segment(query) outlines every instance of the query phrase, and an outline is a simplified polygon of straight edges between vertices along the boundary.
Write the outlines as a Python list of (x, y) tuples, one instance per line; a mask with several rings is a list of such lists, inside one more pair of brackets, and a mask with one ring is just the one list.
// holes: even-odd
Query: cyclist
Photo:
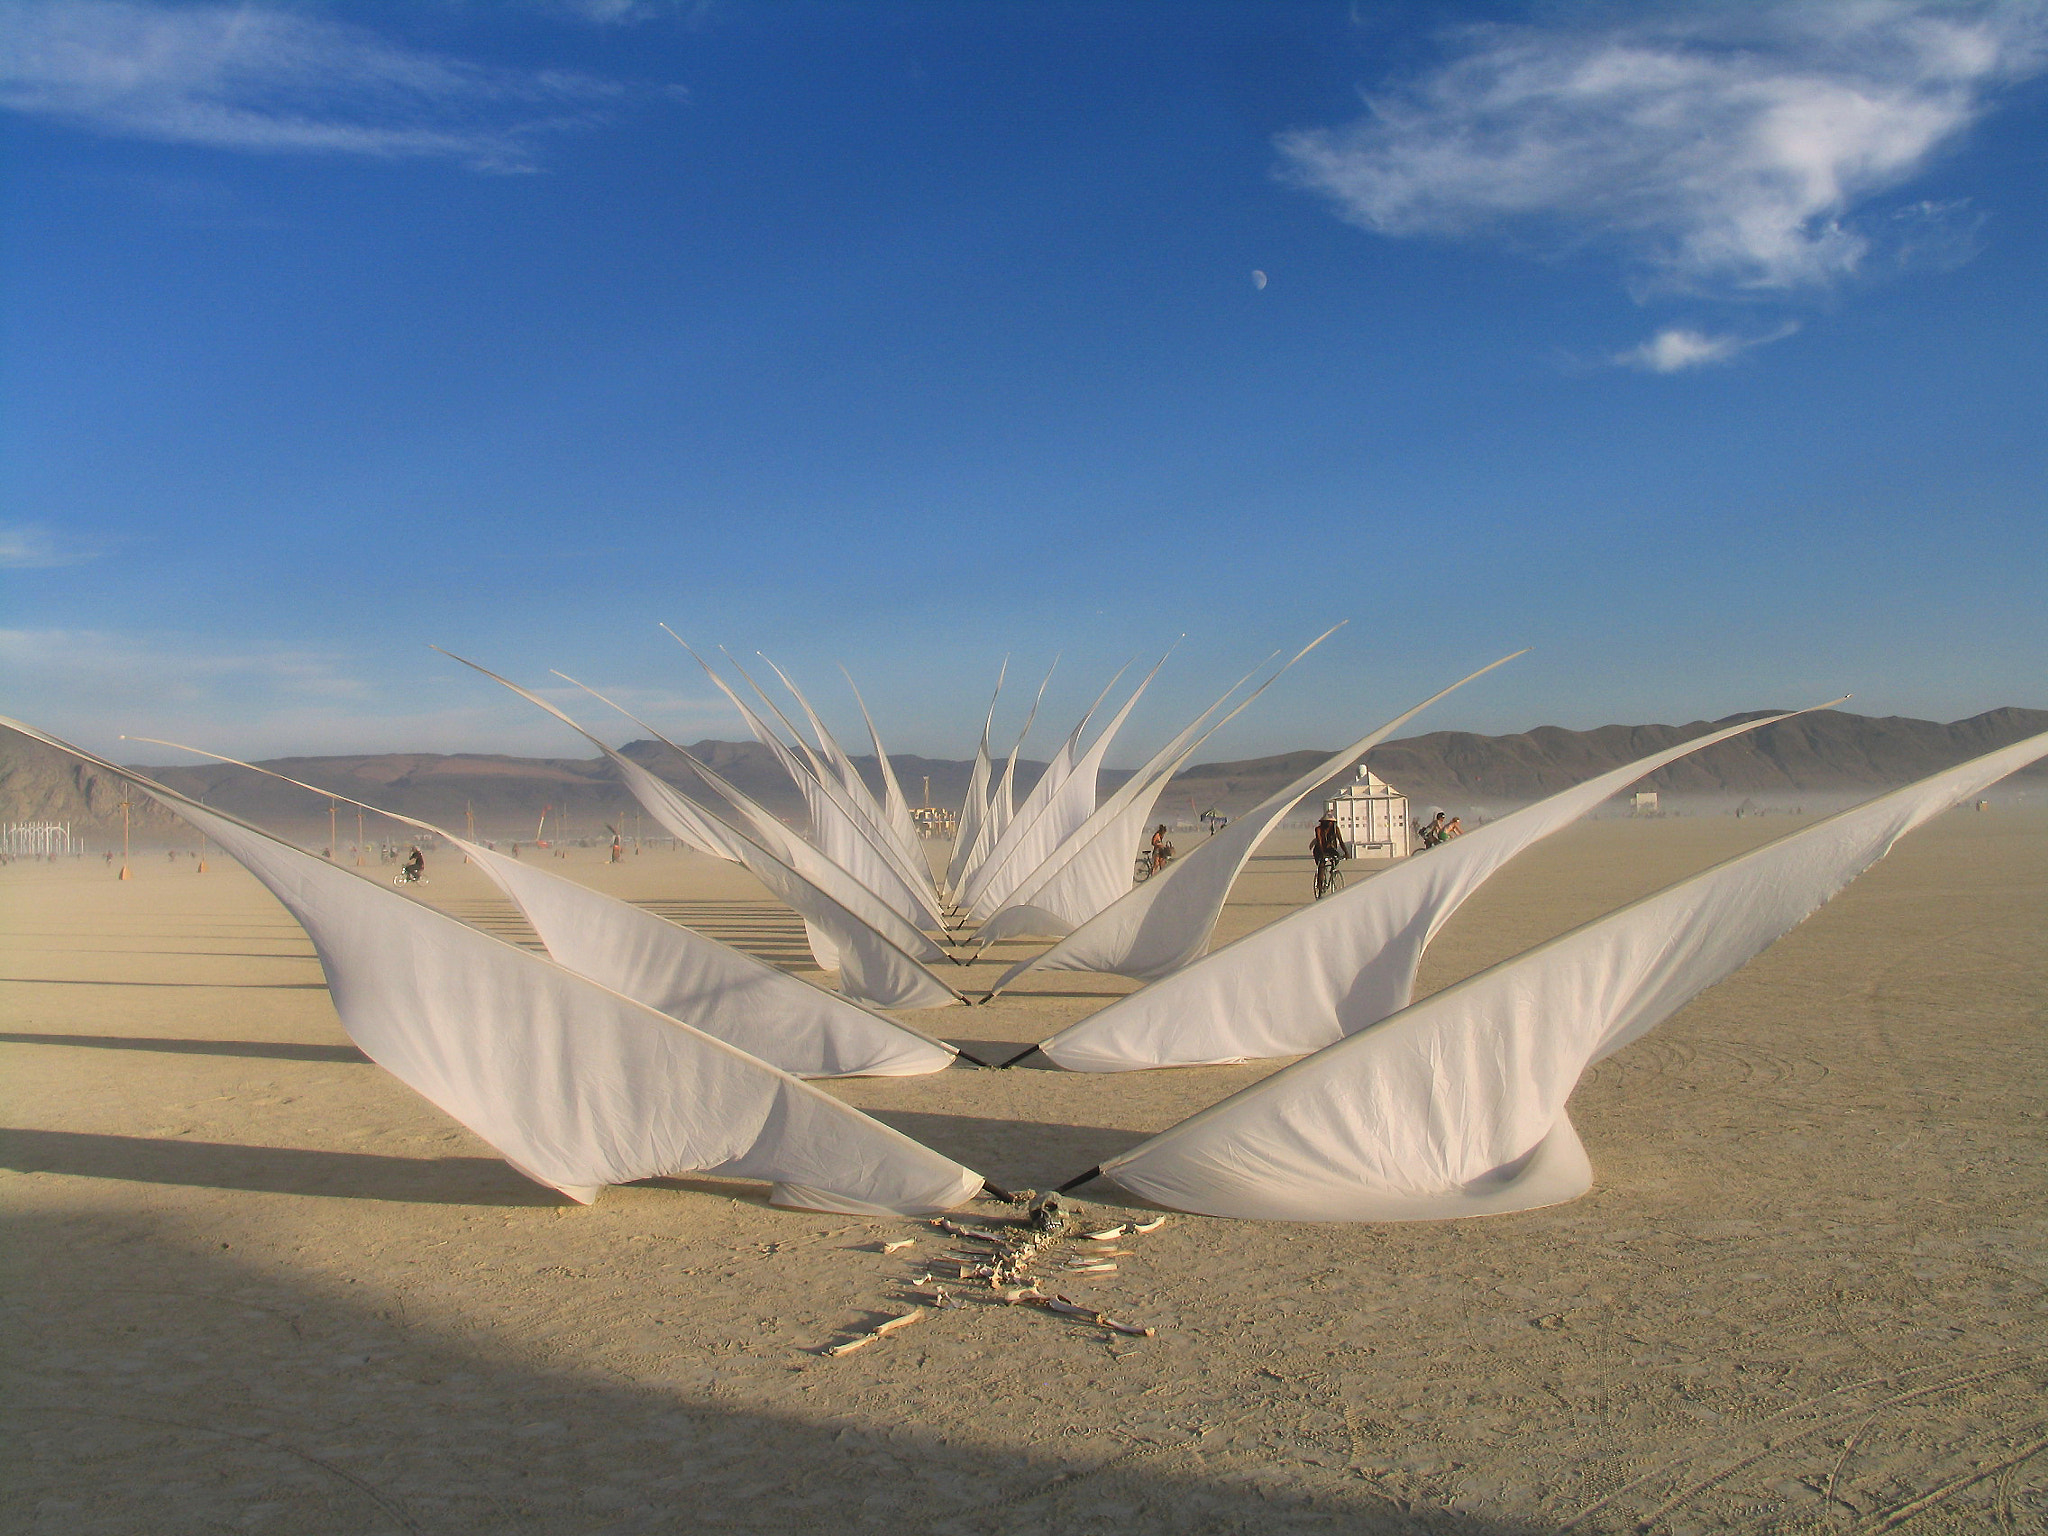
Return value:
[(419, 883), (423, 877), (424, 857), (419, 847), (415, 845), (410, 848), (409, 853), (402, 867), (401, 878), (407, 883)]
[(1310, 851), (1316, 865), (1316, 893), (1319, 898), (1327, 891), (1337, 867), (1348, 855), (1348, 850), (1340, 832), (1333, 813), (1327, 812), (1316, 825), (1312, 835)]
[(1166, 828), (1164, 824), (1159, 824), (1150, 838), (1150, 848), (1152, 860), (1152, 869), (1155, 873), (1164, 868), (1174, 855), (1175, 850), (1166, 837)]

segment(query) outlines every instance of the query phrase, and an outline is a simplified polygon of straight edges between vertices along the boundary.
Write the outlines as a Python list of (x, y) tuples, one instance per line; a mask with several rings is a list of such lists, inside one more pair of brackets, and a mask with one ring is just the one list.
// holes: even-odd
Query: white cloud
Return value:
[(1767, 334), (1752, 336), (1726, 334), (1712, 335), (1684, 327), (1667, 327), (1638, 347), (1616, 355), (1612, 360), (1618, 364), (1661, 374), (1670, 374), (1698, 367), (1728, 362), (1744, 351), (1781, 339), (1794, 333), (1798, 327), (1789, 325)]
[(1432, 73), (1368, 97), (1369, 116), (1345, 127), (1296, 131), (1279, 138), (1287, 175), (1331, 198), (1344, 218), (1381, 234), (1614, 243), (1637, 278), (1653, 286), (1731, 293), (1778, 292), (1828, 285), (1860, 269), (1879, 237), (1852, 221), (1858, 206), (1909, 181), (1983, 116), (1997, 87), (2040, 72), (2048, 58), (2048, 15), (2037, 0), (1942, 4), (1927, 0), (1856, 0), (1663, 12), (1604, 30), (1487, 26), (1459, 34), (1457, 55)]
[(533, 168), (531, 141), (543, 131), (587, 123), (624, 89), (613, 83), (561, 71), (530, 73), (491, 68), (395, 46), (365, 30), (296, 12), (248, 5), (163, 7), (118, 0), (0, 0), (0, 109), (62, 121), (105, 134), (247, 151), (336, 153), (386, 158), (449, 158), (475, 169), (508, 172)]
[(0, 526), (0, 568), (24, 569), (62, 567), (92, 560), (104, 552), (101, 546), (60, 536), (38, 525)]

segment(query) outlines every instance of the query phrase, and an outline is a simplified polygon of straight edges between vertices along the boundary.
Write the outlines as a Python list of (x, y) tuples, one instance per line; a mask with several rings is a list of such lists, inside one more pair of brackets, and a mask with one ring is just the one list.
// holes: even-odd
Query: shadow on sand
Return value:
[(539, 1206), (568, 1204), (563, 1197), (523, 1178), (499, 1159), (474, 1157), (416, 1158), (316, 1149), (280, 1148), (76, 1132), (9, 1128), (0, 1131), (0, 1166), (21, 1173), (47, 1173), (132, 1182), (297, 1195), (446, 1205)]
[(251, 1058), (368, 1065), (369, 1059), (353, 1045), (343, 1045), (89, 1035), (0, 1032), (0, 1043), (7, 1043)]
[[(295, 1536), (649, 1536), (691, 1532), (1130, 1536), (1407, 1536), (1528, 1536), (1544, 1528), (1409, 1505), (1277, 1424), (1251, 1438), (1213, 1436), (1158, 1412), (1105, 1416), (1024, 1448), (964, 1432), (950, 1405), (957, 1393), (993, 1394), (1023, 1403), (1048, 1384), (1010, 1371), (956, 1379), (942, 1335), (840, 1363), (768, 1336), (648, 1358), (625, 1378), (612, 1351), (644, 1331), (659, 1334), (660, 1299), (602, 1310), (540, 1350), (498, 1322), (456, 1332), (433, 1308), (348, 1292), (343, 1285), (170, 1240), (132, 1218), (14, 1219), (4, 1237), (22, 1280), (11, 1288), (21, 1324), (0, 1425), (10, 1450), (7, 1528), (86, 1532), (290, 1531)], [(818, 1370), (817, 1407), (804, 1413), (747, 1406), (725, 1386), (776, 1368)], [(929, 1356), (938, 1378), (907, 1414), (851, 1406)]]

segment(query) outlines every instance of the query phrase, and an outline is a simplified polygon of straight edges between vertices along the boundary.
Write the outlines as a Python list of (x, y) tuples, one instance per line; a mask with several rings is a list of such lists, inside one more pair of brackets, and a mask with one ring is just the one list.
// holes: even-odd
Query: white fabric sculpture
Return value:
[[(857, 818), (861, 837), (872, 844), (889, 862), (913, 894), (919, 910), (936, 929), (939, 923), (940, 906), (927, 862), (913, 833), (907, 834), (894, 823), (889, 805), (877, 797), (861, 777), (851, 755), (838, 743), (807, 698), (771, 659), (762, 657), (801, 707), (826, 758), (834, 767), (850, 814)], [(866, 720), (885, 778), (894, 779), (871, 718)], [(898, 785), (895, 794), (904, 829), (909, 825), (908, 809)], [(759, 686), (742, 671), (741, 675), (759, 692)]]
[[(942, 928), (937, 900), (927, 876), (921, 880), (900, 865), (890, 845), (890, 837), (848, 791), (840, 775), (820, 761), (792, 726), (799, 747), (814, 760), (808, 765), (797, 757), (766, 723), (688, 644), (675, 637), (740, 713), (754, 735), (773, 752), (805, 799), (811, 822), (811, 844), (908, 921)], [(735, 669), (752, 686), (752, 679), (735, 664)], [(780, 711), (764, 697), (764, 703), (780, 717)]]
[(1007, 671), (1006, 657), (996, 686), (977, 748), (967, 790), (955, 823), (955, 840), (944, 883), (950, 900), (955, 898), (968, 867), (986, 814), (991, 765), (989, 739), (993, 716)]
[[(553, 705), (484, 667), (444, 651), (450, 657), (493, 679), (583, 735), (607, 757), (646, 812), (680, 838), (684, 827), (709, 827), (717, 831), (730, 857), (741, 863), (803, 920), (810, 945), (821, 968), (838, 971), (841, 994), (876, 1007), (906, 1009), (949, 1006), (966, 1001), (963, 995), (933, 974), (907, 945), (914, 945), (932, 959), (944, 958), (937, 946), (842, 870), (829, 891), (754, 838), (711, 815), (641, 765), (621, 755)], [(708, 767), (691, 759), (695, 772), (708, 773)], [(821, 856), (818, 869), (821, 874), (830, 866)]]
[(982, 1187), (980, 1176), (736, 1048), (409, 898), (19, 722), (0, 722), (135, 786), (207, 834), (267, 887), (303, 927), (316, 947), (342, 1027), (365, 1054), (487, 1142), (521, 1173), (586, 1204), (605, 1186), (684, 1172), (772, 1180), (776, 1203), (857, 1214), (903, 1214), (951, 1209)]
[(905, 857), (923, 864), (926, 858), (920, 833), (889, 755), (884, 746), (873, 718), (852, 676), (842, 667), (867, 729), (884, 786), (884, 811), (888, 828), (896, 837)]
[(1081, 734), (1122, 671), (1117, 674), (1051, 757), (1041, 777), (979, 864), (965, 878), (960, 904), (978, 912), (995, 912), (1012, 889), (1033, 874), (1095, 812), (1099, 767), (1121, 729), (1167, 659), (1163, 658), (1141, 681), (1084, 754), (1077, 754)]
[(1233, 721), (1288, 670), (1349, 621), (1341, 621), (1307, 644), (1214, 724), (1204, 724), (1253, 674), (1247, 675), (1169, 743), (1113, 794), (1033, 873), (1014, 887), (1006, 908), (990, 915), (976, 938), (981, 943), (1025, 933), (1066, 933), (1103, 911), (1132, 887), (1134, 857), (1159, 796), (1175, 773), (1215, 733)]
[(1518, 651), (1470, 674), (1317, 764), (1143, 884), (1135, 886), (1048, 951), (1020, 962), (998, 980), (989, 997), (999, 995), (1028, 971), (1077, 970), (1118, 974), (1156, 981), (1200, 957), (1208, 942), (1233, 884), (1264, 838), (1307, 794), (1358, 759), (1422, 711), (1459, 688), (1524, 653)]
[(1631, 782), (1686, 756), (1786, 717), (1775, 716), (1748, 721), (1679, 744), (1602, 775), (1407, 860), (1348, 890), (1290, 914), (1108, 1007), (1040, 1044), (1039, 1050), (1068, 1071), (1120, 1071), (1307, 1054), (1407, 1007), (1421, 958), (1430, 941), (1467, 898), (1510, 857), (1585, 814)]
[(1735, 858), (1461, 982), (1291, 1066), (1103, 1164), (1097, 1172), (1159, 1205), (1224, 1217), (1327, 1221), (1435, 1219), (1521, 1210), (1573, 1199), (1591, 1186), (1592, 1167), (1565, 1113), (1567, 1099), (1587, 1067), (1644, 1034), (1773, 943), (1886, 853), (1900, 835), (2048, 753), (2046, 733), (1960, 765)]

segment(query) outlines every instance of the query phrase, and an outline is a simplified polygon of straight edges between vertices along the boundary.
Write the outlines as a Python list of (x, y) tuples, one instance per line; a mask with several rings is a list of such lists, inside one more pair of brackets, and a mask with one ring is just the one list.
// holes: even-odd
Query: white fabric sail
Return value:
[(991, 794), (988, 810), (967, 878), (971, 885), (981, 863), (996, 845), (1010, 825), (1015, 815), (1014, 787), (1016, 766), (1021, 749), (1030, 732), (1047, 687), (1060, 658), (1057, 654), (1035, 696), (1022, 728), (1008, 755), (1004, 770)]
[(1631, 782), (1685, 756), (1782, 719), (1772, 715), (1689, 740), (1597, 777), (1407, 860), (1337, 895), (1296, 911), (1137, 992), (1040, 1044), (1039, 1050), (1067, 1070), (1099, 1072), (1240, 1061), (1313, 1052), (1407, 1007), (1423, 951), (1456, 909), (1507, 859), (1590, 811)]
[[(1236, 690), (1235, 686), (1115, 792), (1033, 876), (1016, 887), (1010, 898), (1011, 910), (994, 912), (977, 937), (986, 942), (1027, 931), (1065, 933), (1101, 912), (1132, 887), (1135, 855), (1160, 794), (1174, 775), (1201, 745), (1245, 710), (1293, 666), (1343, 626), (1342, 620), (1304, 646), (1230, 711), (1202, 730), (1204, 723)], [(1044, 920), (1047, 913), (1059, 923), (1055, 928)]]
[(987, 814), (987, 797), (992, 766), (989, 750), (989, 736), (996, 707), (1007, 670), (1006, 656), (991, 702), (977, 749), (965, 797), (955, 824), (955, 840), (945, 879), (949, 899), (955, 900), (975, 849), (980, 831)]
[(904, 792), (868, 707), (850, 673), (842, 668), (868, 731), (884, 788), (883, 806), (887, 828), (895, 837), (904, 856), (928, 868), (921, 837)]
[[(819, 764), (816, 769), (797, 758), (760, 716), (686, 643), (669, 631), (741, 713), (750, 730), (773, 752), (805, 798), (810, 817), (812, 845), (909, 922), (941, 927), (939, 907), (927, 877), (920, 879), (898, 863), (889, 846), (889, 838), (848, 793), (835, 772)], [(734, 664), (741, 677), (753, 684), (743, 669)]]
[(136, 737), (250, 770), (432, 834), (458, 849), (520, 908), (556, 963), (800, 1077), (919, 1075), (945, 1069), (959, 1054), (956, 1048), (800, 979), (738, 949), (537, 865), (508, 857), (440, 827), (247, 762), (179, 743)]
[[(701, 759), (610, 698), (561, 672), (555, 673), (617, 711), (674, 753), (708, 786), (728, 801), (745, 822), (751, 839), (921, 962), (944, 958), (943, 951), (913, 923), (818, 848), (798, 836), (767, 809)], [(581, 727), (558, 711), (551, 711), (580, 732)], [(589, 736), (604, 751), (604, 743)]]
[(899, 1009), (948, 1006), (966, 1001), (963, 995), (933, 974), (897, 937), (931, 950), (929, 958), (945, 958), (937, 946), (873, 896), (847, 877), (841, 888), (858, 909), (810, 879), (752, 837), (710, 815), (643, 766), (623, 756), (547, 701), (473, 662), (445, 651), (441, 652), (500, 683), (576, 731), (603, 752), (646, 811), (672, 832), (688, 818), (719, 827), (729, 852), (802, 919), (815, 957), (822, 968), (838, 971), (841, 994), (876, 1007)]
[(1037, 784), (987, 854), (965, 881), (962, 903), (975, 911), (994, 911), (1011, 891), (1031, 876), (1094, 813), (1099, 769), (1115, 738), (1167, 659), (1163, 655), (1084, 753), (1075, 757), (1080, 735), (1116, 681), (1114, 677), (1054, 754)]
[[(860, 818), (863, 832), (895, 866), (906, 883), (916, 890), (923, 912), (937, 925), (940, 909), (927, 864), (909, 824), (907, 801), (902, 800), (900, 786), (895, 786), (895, 807), (877, 797), (861, 776), (850, 754), (838, 742), (810, 702), (780, 667), (763, 654), (762, 658), (801, 707), (828, 761), (833, 765), (852, 812)], [(893, 783), (893, 775), (872, 720), (861, 700), (862, 713), (877, 751), (883, 777)]]
[(1150, 1201), (1183, 1210), (1237, 1218), (1336, 1221), (1434, 1219), (1522, 1210), (1575, 1198), (1591, 1186), (1592, 1168), (1564, 1110), (1586, 1067), (1638, 1038), (1776, 941), (1877, 860), (1907, 831), (2048, 753), (2047, 733), (1947, 770), (1730, 860), (1431, 996), (1367, 1031), (1332, 1045), (1102, 1164), (1099, 1172)]
[(1156, 980), (1199, 958), (1208, 943), (1233, 883), (1270, 831), (1306, 796), (1436, 702), (1524, 652), (1515, 652), (1477, 670), (1323, 760), (1144, 883), (1135, 886), (1048, 951), (1020, 962), (999, 979), (989, 996), (998, 995), (1029, 971), (1084, 970)]
[(200, 829), (269, 889), (303, 927), (315, 946), (342, 1026), (366, 1055), (490, 1144), (519, 1172), (586, 1204), (606, 1185), (690, 1172), (769, 1180), (778, 1203), (861, 1215), (950, 1210), (978, 1192), (980, 1176), (744, 1052), (530, 953), (120, 767), (15, 721), (0, 723), (126, 781)]

